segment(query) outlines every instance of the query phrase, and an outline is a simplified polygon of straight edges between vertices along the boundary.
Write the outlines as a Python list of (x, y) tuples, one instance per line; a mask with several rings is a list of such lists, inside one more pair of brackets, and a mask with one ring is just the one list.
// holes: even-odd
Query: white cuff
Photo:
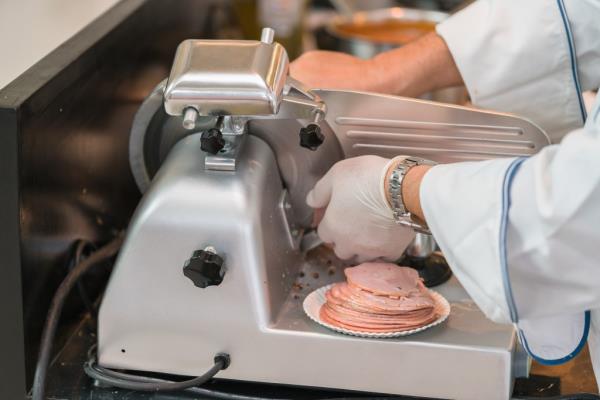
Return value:
[(527, 0), (527, 4), (514, 0), (479, 0), (438, 25), (436, 31), (445, 40), (456, 63), (474, 104), (481, 107), (517, 114), (530, 119), (547, 131), (553, 142), (558, 142), (565, 133), (583, 124), (579, 100), (579, 94), (573, 78), (572, 67), (573, 58), (570, 54), (569, 39), (560, 10), (556, 3), (545, 0)]
[(513, 159), (502, 159), (479, 162), (468, 162), (435, 166), (428, 171), (421, 184), (420, 197), (427, 224), (456, 276), (466, 290), (487, 317), (497, 322), (511, 323), (510, 315), (504, 290), (502, 271), (500, 267), (499, 238), (502, 202), (502, 187), (505, 173)]

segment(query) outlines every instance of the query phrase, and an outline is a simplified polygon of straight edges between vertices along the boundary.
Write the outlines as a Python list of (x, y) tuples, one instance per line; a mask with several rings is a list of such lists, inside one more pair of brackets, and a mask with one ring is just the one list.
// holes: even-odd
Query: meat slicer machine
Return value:
[[(302, 300), (311, 290), (343, 278), (342, 269), (346, 264), (315, 245), (315, 234), (311, 229), (312, 211), (305, 203), (305, 196), (317, 180), (339, 159), (367, 154), (391, 157), (402, 153), (447, 162), (530, 155), (549, 143), (547, 135), (530, 121), (511, 115), (394, 96), (335, 90), (309, 90), (288, 75), (288, 58), (283, 46), (273, 42), (273, 31), (266, 27), (260, 41), (186, 40), (178, 48), (170, 75), (145, 99), (134, 120), (130, 141), (130, 159), (132, 171), (143, 197), (133, 217), (102, 302), (99, 316), (98, 363), (106, 367), (189, 376), (202, 375), (212, 364), (213, 356), (221, 351), (231, 355), (231, 366), (219, 373), (218, 378), (437, 398), (476, 399), (509, 399), (515, 377), (528, 374), (528, 361), (511, 326), (501, 326), (488, 321), (454, 278), (437, 288), (452, 304), (451, 316), (444, 324), (415, 335), (394, 339), (357, 338), (329, 331), (308, 319), (302, 311)], [(431, 240), (418, 238), (421, 244)]]

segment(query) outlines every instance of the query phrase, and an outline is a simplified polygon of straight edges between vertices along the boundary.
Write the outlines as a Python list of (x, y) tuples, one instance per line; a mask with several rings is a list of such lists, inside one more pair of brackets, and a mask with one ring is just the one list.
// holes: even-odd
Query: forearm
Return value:
[(461, 85), (463, 81), (452, 56), (444, 40), (437, 33), (433, 32), (403, 47), (379, 54), (370, 60), (371, 67), (373, 91), (414, 97), (430, 91), (442, 88)]
[(378, 55), (371, 59), (365, 60), (343, 53), (327, 51), (312, 51), (306, 53), (290, 64), (290, 75), (312, 88), (320, 88), (367, 91), (414, 97), (435, 89), (463, 84), (462, 79), (451, 54), (444, 40), (435, 33), (431, 33), (407, 45)]

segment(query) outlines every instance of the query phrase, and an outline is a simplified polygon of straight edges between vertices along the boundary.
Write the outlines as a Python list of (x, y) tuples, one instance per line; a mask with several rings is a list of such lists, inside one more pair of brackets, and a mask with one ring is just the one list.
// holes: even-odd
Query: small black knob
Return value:
[(300, 138), (300, 146), (304, 147), (313, 151), (317, 149), (324, 141), (324, 137), (319, 126), (315, 124), (309, 124), (309, 125), (301, 129), (299, 134)]
[(222, 134), (220, 130), (216, 128), (212, 128), (203, 132), (201, 136), (201, 149), (206, 152), (213, 154), (217, 154), (225, 145), (225, 141)]
[(192, 281), (195, 286), (202, 288), (213, 285), (219, 285), (223, 280), (225, 269), (223, 266), (223, 259), (219, 255), (212, 251), (208, 250), (196, 250), (190, 259), (186, 261), (183, 270), (184, 275)]

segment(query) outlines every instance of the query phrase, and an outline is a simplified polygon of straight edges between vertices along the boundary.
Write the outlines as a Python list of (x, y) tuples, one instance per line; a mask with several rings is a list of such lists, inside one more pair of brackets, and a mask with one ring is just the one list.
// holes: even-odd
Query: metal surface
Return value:
[(406, 252), (409, 256), (422, 258), (427, 257), (436, 250), (436, 243), (432, 236), (428, 234), (417, 233), (411, 245), (407, 248)]
[(183, 127), (189, 130), (194, 129), (195, 127), (198, 116), (198, 111), (191, 107), (184, 110), (183, 121)]
[(296, 219), (294, 216), (294, 210), (290, 201), (288, 191), (284, 190), (282, 193), (281, 198), (279, 203), (279, 207), (283, 213), (284, 225), (287, 229), (286, 230), (287, 238), (292, 249), (297, 251), (301, 249), (301, 243), (303, 239), (303, 235), (304, 229), (300, 227), (296, 224)]
[[(204, 166), (206, 170), (221, 171), (234, 171), (236, 168), (236, 162), (240, 148), (240, 147), (246, 136), (238, 135), (227, 137), (225, 147), (216, 154), (206, 154), (204, 160)], [(199, 141), (195, 145), (199, 147)]]
[[(69, 326), (69, 338), (65, 346), (57, 350), (57, 354), (49, 370), (48, 394), (49, 398), (60, 400), (78, 399), (83, 400), (156, 400), (198, 399), (198, 395), (182, 392), (158, 393), (138, 392), (94, 385), (94, 382), (85, 376), (81, 367), (86, 359), (86, 353), (96, 341), (96, 333), (94, 323), (87, 317), (78, 323)], [(556, 367), (541, 366), (535, 363), (532, 368), (533, 377), (516, 379), (513, 396), (521, 398), (525, 396), (535, 396), (543, 398), (561, 394), (586, 392), (598, 393), (589, 356), (586, 347), (572, 362)], [(217, 379), (206, 385), (207, 388), (236, 394), (295, 400), (311, 400), (340, 398), (381, 397), (374, 393), (317, 390), (313, 387), (297, 387), (286, 385), (271, 385), (249, 382)], [(323, 273), (338, 280), (342, 265), (338, 265), (328, 249), (322, 247), (308, 254), (305, 267), (301, 271), (297, 284), (309, 285), (298, 292), (308, 291), (315, 283), (315, 274), (320, 277)], [(466, 377), (462, 382), (467, 386), (474, 384)], [(405, 400), (418, 400), (413, 397), (401, 397)], [(179, 378), (171, 376), (160, 376), (172, 380)], [(395, 400), (402, 400), (396, 396)]]
[(275, 33), (274, 29), (266, 27), (262, 29), (261, 36), (261, 42), (268, 44), (274, 43), (273, 42), (275, 34)]
[(149, 185), (151, 179), (156, 173), (172, 147), (182, 138), (196, 131), (201, 131), (213, 127), (217, 121), (218, 117), (199, 117), (196, 123), (195, 130), (191, 132), (183, 127), (180, 119), (171, 117), (165, 112), (163, 104), (163, 94), (167, 79), (163, 79), (150, 93), (137, 109), (130, 130), (128, 150), (130, 168), (138, 188), (141, 193), (145, 192)]
[[(342, 159), (342, 153), (335, 135), (326, 124), (322, 124), (322, 132), (325, 136), (325, 141), (315, 153), (298, 146), (298, 133), (303, 124), (296, 119), (302, 116), (311, 116), (313, 112), (299, 111), (300, 115), (295, 114), (287, 109), (284, 102), (278, 114), (267, 118), (230, 116), (224, 118), (223, 135), (228, 137), (245, 133), (249, 130), (255, 135), (266, 141), (275, 153), (279, 170), (290, 195), (290, 201), (294, 210), (295, 223), (302, 227), (309, 227), (312, 222), (312, 210), (304, 201), (308, 192), (336, 161)], [(129, 159), (132, 173), (140, 191), (144, 193), (172, 147), (181, 139), (193, 132), (183, 129), (178, 118), (167, 115), (162, 104), (165, 81), (162, 81), (151, 93), (142, 104), (136, 114), (132, 125), (129, 144)], [(312, 110), (320, 110), (325, 108), (324, 104), (319, 102), (317, 97), (293, 79), (288, 78), (287, 86), (284, 97), (303, 96), (315, 102), (310, 105)], [(199, 132), (212, 127), (216, 124), (217, 117), (202, 117), (197, 121), (195, 132)]]
[[(539, 127), (524, 119), (511, 115), (393, 96), (330, 90), (316, 90), (312, 93), (290, 79), (288, 91), (308, 96), (318, 95), (327, 106), (327, 123), (320, 124), (326, 141), (315, 153), (299, 148), (296, 135), (303, 124), (292, 118), (299, 118), (298, 114), (287, 112), (283, 102), (279, 115), (262, 118), (253, 117), (249, 122), (251, 133), (263, 139), (273, 148), (282, 177), (288, 189), (298, 225), (308, 228), (312, 221), (312, 209), (305, 204), (305, 196), (329, 167), (342, 158), (374, 153), (386, 157), (407, 154), (444, 162), (480, 160), (498, 157), (531, 155), (550, 142)], [(130, 161), (136, 182), (141, 191), (145, 191), (169, 151), (176, 142), (189, 133), (179, 127), (176, 118), (169, 118), (162, 109), (161, 86), (159, 85), (142, 105), (135, 117), (130, 140)], [(210, 117), (198, 123), (196, 129), (200, 130), (214, 125), (216, 118)], [(229, 118), (224, 121), (227, 128)]]
[(343, 158), (343, 153), (334, 133), (326, 123), (321, 124), (322, 132), (325, 137), (323, 144), (315, 151), (310, 151), (299, 146), (298, 132), (303, 125), (300, 121), (292, 120), (267, 119), (250, 121), (249, 130), (251, 134), (264, 140), (274, 152), (283, 182), (289, 193), (289, 200), (294, 211), (295, 224), (303, 228), (309, 228), (313, 223), (313, 209), (306, 204), (306, 196), (316, 183), (335, 163)]
[(348, 91), (314, 90), (328, 106), (326, 121), (336, 135), (344, 152), (345, 158), (368, 154), (374, 154), (389, 158), (403, 154), (420, 157), (442, 163), (481, 160), (503, 157), (525, 156), (537, 153), (542, 147), (550, 144), (549, 138), (542, 129), (529, 120), (514, 115), (476, 109), (401, 97)]
[(186, 40), (179, 45), (164, 93), (166, 112), (171, 115), (182, 115), (186, 108), (195, 108), (201, 116), (220, 115), (255, 115), (276, 114), (279, 108), (288, 68), (288, 58), (284, 48), (278, 43), (267, 44), (259, 41), (209, 40)]
[[(408, 338), (395, 340), (374, 340), (344, 336), (318, 326), (305, 317), (301, 308), (302, 297), (310, 290), (340, 278), (342, 264), (334, 258), (317, 261), (314, 267), (322, 269), (320, 274), (302, 274), (308, 261), (285, 240), (287, 227), (279, 206), (283, 189), (274, 155), (264, 141), (249, 135), (238, 157), (238, 168), (234, 173), (205, 171), (202, 153), (195, 144), (199, 135), (190, 135), (174, 147), (136, 212), (104, 297), (99, 318), (99, 361), (109, 367), (190, 375), (200, 375), (212, 361), (213, 354), (222, 350), (232, 354), (232, 365), (221, 374), (222, 378), (446, 398), (477, 399), (506, 399), (510, 395), (515, 337), (512, 327), (496, 325), (485, 318), (455, 280), (439, 289), (454, 305), (448, 324)], [(181, 267), (191, 252), (210, 243), (226, 257), (228, 271), (221, 285), (204, 289), (195, 288), (182, 274)], [(460, 383), (466, 376), (478, 384), (468, 387)]]

